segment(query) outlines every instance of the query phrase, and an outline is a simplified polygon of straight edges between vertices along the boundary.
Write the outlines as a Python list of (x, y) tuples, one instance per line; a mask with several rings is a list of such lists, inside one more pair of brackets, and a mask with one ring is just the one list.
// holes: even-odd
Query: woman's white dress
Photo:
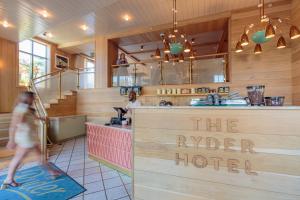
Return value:
[(36, 129), (34, 112), (30, 111), (30, 110), (28, 105), (23, 103), (19, 103), (15, 108), (13, 112), (13, 116), (18, 115), (23, 115), (23, 122), (20, 123), (16, 125), (15, 142), (18, 146), (25, 148), (31, 148), (37, 145), (38, 143), (38, 137)]

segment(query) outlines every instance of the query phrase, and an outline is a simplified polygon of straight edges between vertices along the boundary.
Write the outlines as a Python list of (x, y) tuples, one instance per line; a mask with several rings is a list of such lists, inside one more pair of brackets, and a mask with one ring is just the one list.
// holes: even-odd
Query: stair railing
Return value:
[[(81, 84), (82, 80), (80, 79), (88, 78), (89, 73), (94, 73), (94, 70), (90, 70), (93, 68), (76, 68), (74, 69), (62, 70), (58, 70), (35, 78), (31, 80), (28, 89), (36, 94), (36, 98), (34, 102), (34, 106), (37, 112), (38, 117), (46, 119), (45, 121), (41, 120), (39, 122), (39, 132), (41, 143), (41, 149), (43, 157), (43, 160), (47, 160), (48, 156), (47, 149), (47, 144), (52, 144), (51, 140), (48, 138), (47, 133), (49, 126), (49, 121), (47, 120), (48, 116), (47, 111), (45, 107), (46, 100), (50, 100), (52, 98), (59, 99), (63, 99), (63, 92), (66, 90), (77, 90), (81, 88)], [(87, 77), (83, 76), (87, 75)]]

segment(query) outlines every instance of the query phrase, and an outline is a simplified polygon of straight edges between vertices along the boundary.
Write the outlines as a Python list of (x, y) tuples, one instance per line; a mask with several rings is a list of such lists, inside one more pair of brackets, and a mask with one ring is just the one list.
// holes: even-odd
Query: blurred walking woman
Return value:
[[(17, 169), (23, 160), (30, 151), (35, 151), (41, 159), (41, 151), (39, 145), (39, 141), (38, 137), (37, 128), (35, 124), (35, 121), (37, 118), (35, 114), (35, 111), (32, 106), (34, 99), (34, 93), (26, 91), (19, 95), (17, 104), (13, 111), (12, 120), (9, 131), (9, 141), (7, 145), (7, 149), (16, 149), (15, 154), (9, 165), (8, 174), (6, 178), (1, 186), (1, 189), (4, 189), (9, 186), (16, 187), (20, 185), (20, 183), (17, 183), (14, 179), (15, 174)], [(56, 171), (51, 169), (47, 163), (47, 167), (52, 175), (57, 175), (60, 174)]]

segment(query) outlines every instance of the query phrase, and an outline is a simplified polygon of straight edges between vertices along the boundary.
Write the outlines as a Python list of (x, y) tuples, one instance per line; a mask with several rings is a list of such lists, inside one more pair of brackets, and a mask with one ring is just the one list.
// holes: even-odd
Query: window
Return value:
[(84, 70), (81, 72), (80, 77), (80, 88), (94, 88), (95, 82), (95, 65), (94, 61), (89, 59), (85, 58), (84, 65)]
[(31, 40), (26, 40), (19, 43), (19, 85), (22, 86), (28, 86), (30, 80), (37, 77), (47, 74), (48, 70), (48, 58), (47, 60), (48, 49), (47, 45)]

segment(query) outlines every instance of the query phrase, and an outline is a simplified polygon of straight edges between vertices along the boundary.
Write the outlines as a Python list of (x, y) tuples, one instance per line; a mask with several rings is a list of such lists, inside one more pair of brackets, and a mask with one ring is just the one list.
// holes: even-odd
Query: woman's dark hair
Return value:
[(35, 95), (35, 93), (30, 91), (25, 91), (20, 94), (18, 99), (20, 103), (21, 102), (27, 104), (28, 104), (28, 99), (33, 99)]

